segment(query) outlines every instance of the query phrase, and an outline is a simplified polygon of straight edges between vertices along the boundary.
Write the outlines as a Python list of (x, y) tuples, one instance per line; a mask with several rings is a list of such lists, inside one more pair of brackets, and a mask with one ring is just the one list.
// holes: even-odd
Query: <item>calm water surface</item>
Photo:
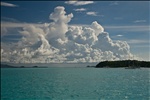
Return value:
[(5, 68), (1, 69), (1, 100), (150, 100), (150, 89), (150, 81), (149, 76), (150, 78), (149, 71), (150, 71), (148, 68), (136, 69), (128, 69), (114, 68), (116, 69), (109, 68), (105, 69), (101, 68)]

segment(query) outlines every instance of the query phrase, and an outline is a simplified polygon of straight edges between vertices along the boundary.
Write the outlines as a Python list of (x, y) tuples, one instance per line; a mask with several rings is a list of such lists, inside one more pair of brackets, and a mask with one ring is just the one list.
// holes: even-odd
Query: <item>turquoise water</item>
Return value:
[(150, 93), (149, 86), (150, 88), (149, 77), (149, 69), (145, 68), (141, 69), (129, 69), (113, 68), (115, 69), (109, 68), (105, 69), (101, 68), (5, 68), (1, 69), (1, 100), (149, 100), (150, 98)]

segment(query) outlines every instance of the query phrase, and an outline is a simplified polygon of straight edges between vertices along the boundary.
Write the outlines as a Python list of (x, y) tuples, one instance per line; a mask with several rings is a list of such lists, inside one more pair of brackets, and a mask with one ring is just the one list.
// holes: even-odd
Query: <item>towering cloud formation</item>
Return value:
[(51, 23), (50, 22), (49, 29), (49, 30), (47, 34), (50, 39), (53, 38), (59, 38), (64, 39), (65, 38), (65, 34), (68, 30), (68, 22), (70, 22), (70, 21), (73, 16), (73, 14), (72, 13), (67, 15), (64, 15), (67, 13), (63, 10), (65, 10), (65, 8), (61, 6), (59, 6), (55, 8), (53, 13), (51, 13), (49, 18), (55, 22)]
[(51, 13), (49, 17), (49, 18), (54, 21), (50, 23), (46, 23), (42, 26), (35, 26), (33, 25), (24, 27), (22, 31), (19, 32), (23, 35), (22, 36), (21, 40), (16, 44), (12, 44), (12, 48), (2, 45), (1, 54), (2, 54), (2, 58), (1, 60), (5, 62), (26, 63), (45, 63), (62, 62), (66, 63), (75, 62), (97, 62), (105, 60), (115, 60), (126, 59), (130, 59), (134, 56), (130, 53), (130, 48), (126, 41), (114, 41), (109, 37), (109, 33), (105, 32), (103, 27), (95, 21), (88, 27), (86, 26), (69, 26), (68, 24), (73, 16), (73, 13), (66, 15), (65, 8), (60, 6), (59, 6), (55, 8), (53, 13)]

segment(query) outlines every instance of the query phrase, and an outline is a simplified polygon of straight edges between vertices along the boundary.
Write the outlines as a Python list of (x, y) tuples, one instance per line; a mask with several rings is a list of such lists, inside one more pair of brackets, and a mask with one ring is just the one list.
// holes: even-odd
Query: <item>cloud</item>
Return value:
[(149, 41), (145, 40), (144, 40), (133, 39), (131, 40), (126, 41), (130, 44), (141, 44), (145, 43), (149, 44)]
[(17, 7), (19, 6), (14, 4), (3, 2), (1, 2), (1, 6), (12, 7)]
[(97, 37), (100, 33), (104, 32), (104, 28), (99, 24), (98, 25), (97, 21), (94, 21), (91, 25), (91, 26), (94, 30)]
[(117, 37), (122, 37), (123, 35), (118, 34)]
[(30, 23), (26, 23), (16, 22), (18, 23), (14, 22), (10, 22), (6, 21), (8, 22), (4, 21), (1, 21), (1, 34), (2, 38), (4, 36), (10, 35), (17, 34), (19, 33), (19, 29), (20, 31), (22, 27), (23, 28), (27, 26), (31, 26), (42, 27), (44, 26), (44, 24), (40, 24)]
[[(8, 43), (2, 43), (1, 47), (2, 62), (24, 63), (70, 63), (97, 62), (107, 60), (116, 60), (133, 59), (134, 55), (130, 53), (130, 47), (126, 41), (114, 41), (109, 37), (109, 33), (105, 32), (104, 27), (101, 25), (96, 21), (92, 22), (91, 25), (86, 26), (78, 25), (69, 25), (69, 23), (73, 17), (73, 14), (66, 14), (65, 9), (64, 7), (60, 6), (59, 6), (54, 9), (54, 11), (50, 14), (49, 19), (53, 21), (50, 23), (46, 23), (41, 25), (37, 24), (30, 25), (28, 24), (24, 25), (24, 23), (21, 27), (21, 29), (19, 32), (22, 36), (19, 42), (10, 44)], [(9, 25), (5, 23), (4, 28), (9, 27), (13, 27), (13, 25)], [(18, 24), (15, 26), (18, 27)]]
[(70, 22), (72, 17), (73, 17), (73, 14), (72, 13), (67, 15), (64, 14), (66, 14), (65, 9), (64, 7), (60, 6), (59, 6), (55, 8), (53, 13), (51, 13), (49, 18), (54, 21), (54, 22), (49, 25), (49, 32), (47, 33), (47, 37), (51, 37), (50, 40), (53, 36), (53, 38), (59, 38), (64, 39), (65, 38), (65, 34), (68, 30), (68, 24), (66, 24)]
[(13, 18), (5, 17), (1, 17), (1, 21), (6, 22), (17, 22), (15, 23), (19, 22), (19, 21)]
[(135, 20), (134, 23), (142, 23), (146, 22), (146, 20)]
[(32, 45), (39, 41), (40, 41), (41, 37), (40, 39), (41, 35), (45, 35), (44, 31), (43, 30), (39, 28), (34, 26), (35, 25), (30, 25), (25, 27), (22, 29), (24, 30), (19, 32), (23, 35), (23, 39), (22, 37), (24, 43), (25, 41), (27, 45), (27, 43), (31, 45)]
[(40, 27), (44, 26), (44, 24), (40, 24), (32, 23), (23, 23), (19, 22), (21, 23), (17, 22), (19, 23), (13, 22), (7, 22), (1, 21), (1, 27), (10, 28), (20, 28), (30, 25), (32, 25)]
[(136, 25), (138, 26), (134, 25), (131, 25), (127, 26), (105, 26), (106, 29), (112, 29), (126, 31), (137, 31), (135, 32), (140, 31), (150, 31), (150, 26), (148, 25)]
[(93, 16), (98, 16), (97, 13), (98, 12), (88, 12), (85, 14)]
[[(134, 48), (143, 48), (141, 49), (146, 48), (149, 50), (149, 42), (148, 44), (144, 44), (140, 45), (142, 44), (136, 45), (134, 45)], [(146, 51), (145, 53), (147, 54)], [(149, 56), (149, 55), (148, 54), (148, 56)], [(146, 59), (145, 58), (145, 60), (146, 60)]]
[(70, 21), (73, 16), (73, 14), (72, 13), (66, 16), (65, 17), (66, 12), (64, 10), (66, 9), (62, 6), (59, 6), (55, 8), (53, 13), (51, 13), (49, 18), (55, 22), (58, 23), (64, 23), (62, 22), (66, 23), (70, 22)]
[(7, 32), (7, 28), (3, 27), (1, 27), (1, 36), (5, 35), (8, 31)]
[(86, 5), (94, 3), (94, 1), (67, 1), (64, 3), (76, 6)]
[(74, 9), (74, 11), (79, 11), (80, 12), (88, 10), (85, 8), (80, 8), (78, 9)]
[(112, 6), (113, 5), (119, 5), (118, 1), (115, 1), (109, 4)]

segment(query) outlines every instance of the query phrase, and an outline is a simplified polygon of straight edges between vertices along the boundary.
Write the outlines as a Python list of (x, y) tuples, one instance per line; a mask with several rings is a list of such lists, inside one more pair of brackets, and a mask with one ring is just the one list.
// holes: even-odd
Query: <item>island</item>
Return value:
[(29, 67), (21, 66), (16, 66), (5, 64), (1, 64), (1, 68), (49, 68), (45, 66), (44, 66), (40, 67), (42, 66), (33, 66)]
[(117, 61), (104, 61), (99, 63), (94, 67), (97, 68), (123, 68), (123, 67), (127, 69), (129, 69), (132, 68), (130, 69), (145, 67), (146, 68), (150, 68), (150, 62), (149, 61), (145, 61), (131, 60), (121, 60)]
[(1, 68), (18, 68), (18, 67), (10, 65), (5, 64), (1, 64)]

